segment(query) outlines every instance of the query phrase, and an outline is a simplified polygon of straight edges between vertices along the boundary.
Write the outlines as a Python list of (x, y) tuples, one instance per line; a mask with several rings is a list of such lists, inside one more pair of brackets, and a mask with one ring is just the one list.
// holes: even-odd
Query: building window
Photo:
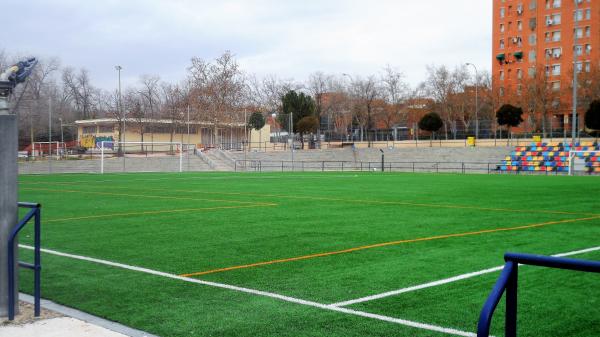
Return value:
[(523, 77), (522, 71), (521, 69), (517, 69), (517, 77), (518, 79), (522, 79)]
[(528, 68), (528, 74), (529, 78), (534, 78), (536, 74), (536, 69), (535, 67), (532, 67)]
[(554, 25), (558, 25), (561, 24), (561, 14), (554, 14), (549, 17), (552, 21), (553, 26)]
[(500, 80), (504, 80), (505, 76), (504, 78), (504, 71), (500, 71), (499, 74), (499, 78)]
[(591, 32), (591, 28), (590, 26), (586, 26), (585, 29), (585, 35), (586, 37), (590, 37)]
[(585, 71), (586, 72), (588, 72), (588, 74), (591, 70), (591, 64), (588, 60), (587, 63), (586, 61), (584, 65)]
[(583, 29), (581, 28), (578, 28), (574, 29), (574, 36), (577, 38), (582, 38), (583, 36)]
[(575, 11), (574, 12), (574, 20), (577, 21), (582, 21), (584, 13), (582, 9), (580, 9)]
[(536, 9), (537, 7), (537, 0), (531, 0), (530, 2), (529, 9), (532, 10)]
[(535, 34), (531, 34), (529, 37), (529, 44), (533, 46), (536, 45), (537, 41), (537, 35)]
[(504, 18), (505, 16), (505, 8), (501, 7), (503, 8), (500, 8), (500, 18)]
[(536, 60), (536, 52), (535, 50), (531, 50), (529, 53), (529, 57), (528, 57), (530, 62), (535, 62)]
[(553, 0), (553, 2), (552, 7), (555, 8), (560, 8), (561, 6), (561, 0)]
[(505, 28), (504, 24), (500, 24), (500, 31), (502, 34), (505, 30)]
[(558, 47), (556, 48), (552, 48), (552, 56), (555, 58), (560, 58), (562, 54), (562, 48)]
[(504, 49), (505, 48), (505, 44), (503, 39), (501, 39), (500, 42), (499, 47), (500, 49)]
[(556, 64), (552, 65), (552, 75), (555, 76), (559, 76), (561, 72), (561, 65), (559, 64)]
[(560, 81), (555, 81), (551, 83), (551, 87), (552, 91), (560, 91)]
[(532, 31), (536, 29), (537, 25), (537, 19), (535, 18), (530, 18), (529, 21), (529, 27)]
[(583, 46), (581, 45), (578, 45), (574, 46), (574, 51), (575, 55), (580, 56), (583, 54)]
[(114, 129), (112, 125), (108, 126), (104, 125), (100, 125), (102, 126), (99, 126), (99, 133), (113, 133)]
[(522, 38), (520, 37), (513, 37), (512, 40), (513, 44), (515, 44), (520, 47), (522, 46)]
[(552, 32), (552, 40), (553, 42), (557, 42), (561, 41), (561, 32), (559, 31), (556, 31)]
[(504, 87), (499, 87), (499, 94), (501, 97), (504, 96), (505, 91)]
[(517, 21), (517, 27), (518, 31), (522, 31), (523, 28), (522, 21), (518, 20), (520, 21)]
[(549, 0), (545, 0), (545, 7), (546, 9), (550, 9), (551, 7), (551, 1)]
[(86, 126), (84, 127), (83, 128), (83, 133), (86, 134), (95, 134), (96, 132), (96, 126)]
[(586, 9), (585, 12), (585, 18), (586, 20), (590, 20), (591, 18), (591, 11), (590, 9)]
[(583, 63), (581, 62), (576, 62), (575, 65), (577, 73), (581, 73), (583, 69)]
[(592, 49), (592, 46), (590, 44), (586, 44), (585, 46), (585, 50), (586, 54), (590, 54)]

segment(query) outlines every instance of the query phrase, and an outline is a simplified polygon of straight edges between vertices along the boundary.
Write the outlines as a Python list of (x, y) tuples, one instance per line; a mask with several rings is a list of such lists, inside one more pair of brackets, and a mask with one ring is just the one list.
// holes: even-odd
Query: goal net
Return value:
[(569, 175), (582, 174), (582, 173), (595, 174), (600, 174), (600, 151), (595, 150), (593, 151), (569, 151)]
[(98, 143), (97, 147), (100, 151), (101, 162), (100, 165), (100, 173), (119, 172), (182, 172), (183, 168), (183, 161), (184, 153), (191, 151), (190, 147), (178, 142), (114, 142), (106, 141)]

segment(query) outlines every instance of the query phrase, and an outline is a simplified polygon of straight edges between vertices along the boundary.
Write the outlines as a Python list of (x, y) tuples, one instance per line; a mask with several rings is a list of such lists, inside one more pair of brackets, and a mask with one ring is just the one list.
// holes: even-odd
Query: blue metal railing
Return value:
[(477, 337), (489, 337), (490, 328), (493, 314), (504, 292), (506, 291), (506, 302), (505, 337), (517, 337), (517, 298), (518, 276), (518, 268), (519, 264), (539, 266), (551, 268), (563, 269), (588, 272), (600, 273), (600, 262), (563, 258), (526, 254), (507, 253), (504, 257), (506, 262), (504, 268), (491, 293), (486, 301), (480, 314), (477, 331)]
[(15, 241), (18, 234), (33, 217), (35, 219), (34, 240), (34, 263), (32, 264), (19, 261), (18, 263), (19, 267), (30, 269), (34, 271), (34, 316), (39, 318), (40, 314), (41, 286), (41, 256), (40, 252), (41, 248), (41, 205), (34, 203), (27, 203), (21, 202), (17, 204), (21, 208), (28, 208), (30, 210), (11, 232), (9, 237), (8, 244), (8, 293), (9, 297), (8, 316), (9, 320), (14, 320), (15, 312), (15, 268), (14, 264), (15, 260)]

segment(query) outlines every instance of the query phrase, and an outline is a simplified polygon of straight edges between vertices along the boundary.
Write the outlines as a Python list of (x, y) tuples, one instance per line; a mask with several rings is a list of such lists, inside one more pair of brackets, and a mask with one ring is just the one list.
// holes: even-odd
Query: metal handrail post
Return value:
[(41, 205), (30, 203), (18, 203), (19, 207), (24, 207), (32, 209), (12, 230), (8, 238), (8, 250), (7, 254), (8, 258), (8, 297), (9, 301), (8, 310), (8, 319), (12, 321), (14, 318), (16, 310), (15, 305), (16, 305), (15, 296), (16, 287), (14, 274), (15, 272), (15, 240), (18, 234), (31, 219), (35, 217), (35, 231), (34, 238), (35, 246), (34, 250), (35, 256), (33, 265), (19, 262), (19, 266), (34, 270), (34, 313), (37, 318), (40, 314), (41, 285), (40, 287), (41, 275), (41, 257), (40, 253), (41, 239)]

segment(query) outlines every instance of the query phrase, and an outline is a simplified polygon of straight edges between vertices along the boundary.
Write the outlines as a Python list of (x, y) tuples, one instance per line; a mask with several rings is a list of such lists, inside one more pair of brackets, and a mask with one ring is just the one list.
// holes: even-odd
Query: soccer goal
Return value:
[(188, 148), (183, 143), (177, 142), (118, 142), (104, 141), (96, 144), (100, 151), (100, 173), (113, 172), (183, 172), (183, 157)]
[(66, 153), (66, 147), (64, 142), (54, 141), (52, 142), (36, 142), (32, 143), (31, 156), (34, 157), (40, 157), (56, 155), (62, 155)]
[(569, 151), (569, 175), (573, 175), (577, 173), (600, 173), (600, 151), (593, 150), (595, 151)]

